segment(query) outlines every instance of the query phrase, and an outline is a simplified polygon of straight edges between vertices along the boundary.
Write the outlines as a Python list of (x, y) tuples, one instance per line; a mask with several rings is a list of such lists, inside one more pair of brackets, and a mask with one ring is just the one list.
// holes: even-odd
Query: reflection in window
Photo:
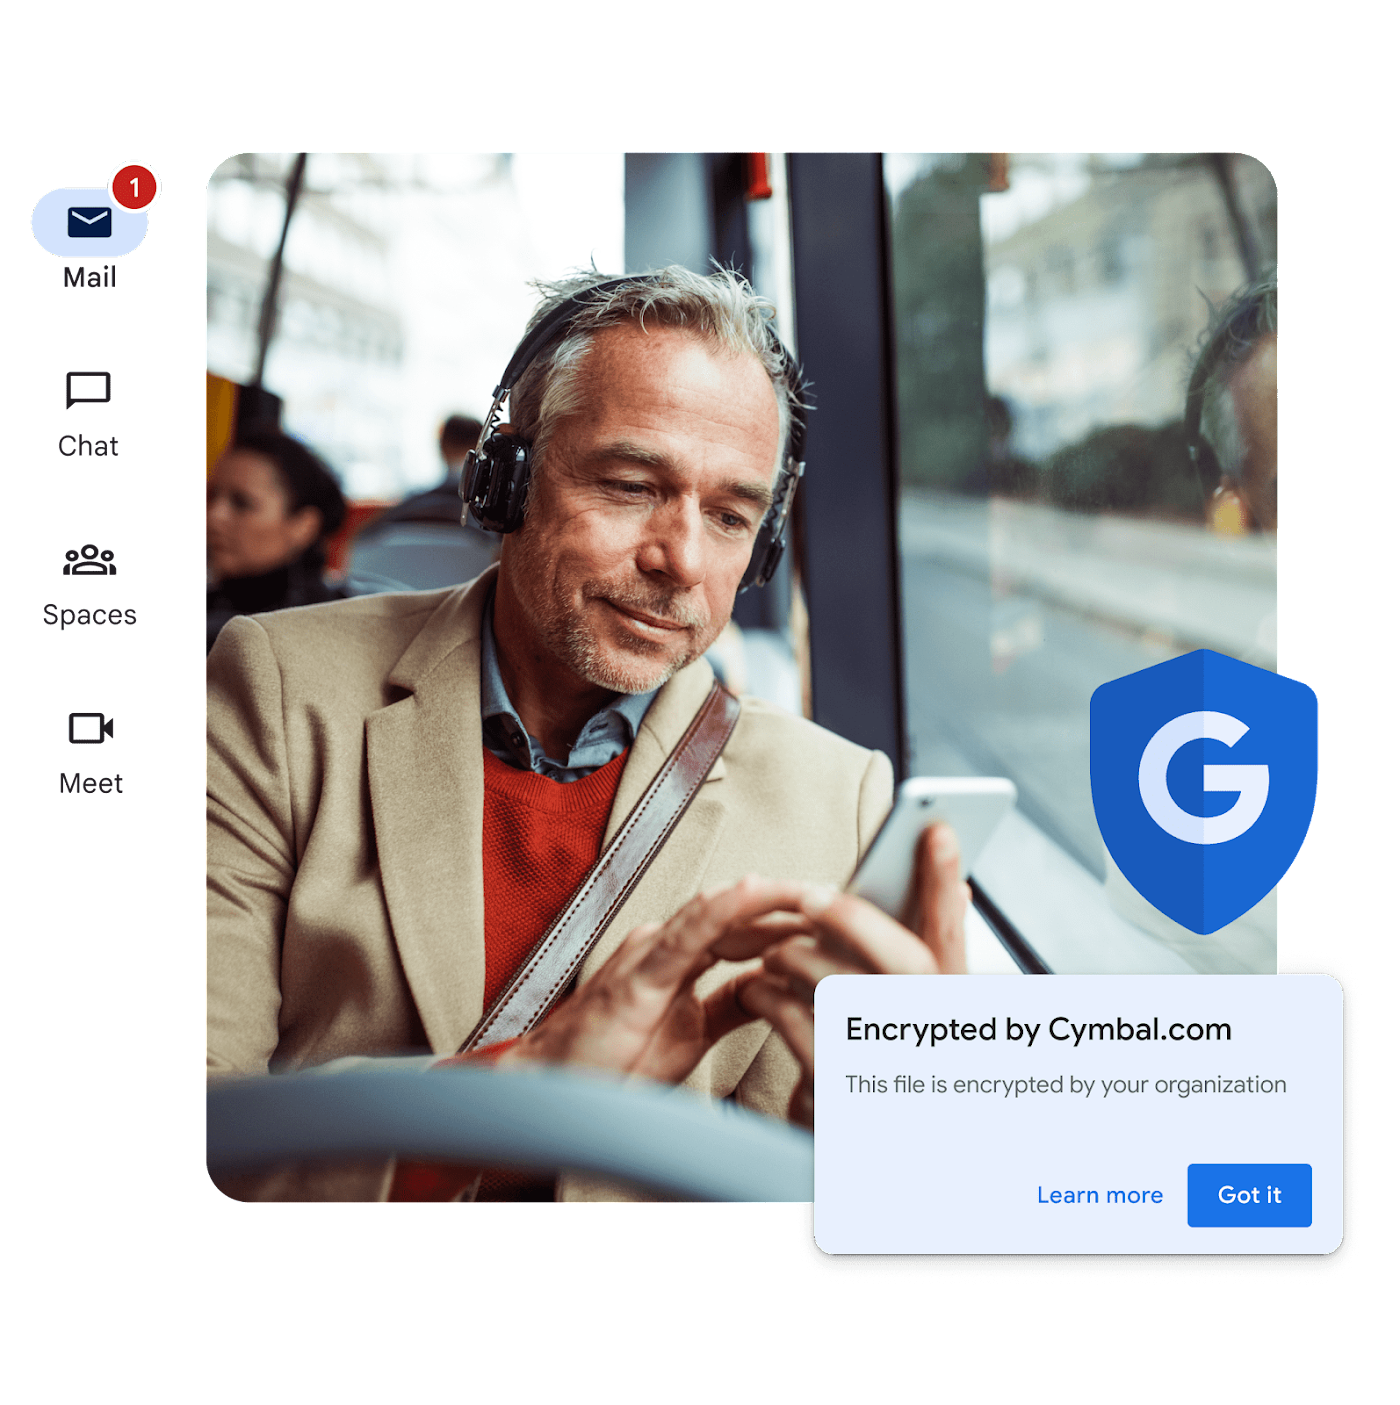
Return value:
[[(916, 773), (1003, 773), (1019, 785), (1022, 814), (1089, 872), (1118, 886), (1098, 834), (1089, 790), (1089, 697), (1099, 683), (1206, 646), (1268, 668), (1275, 666), (1275, 546), (1270, 508), (1255, 511), (1210, 447), (1191, 457), (1183, 420), (1192, 368), (1214, 316), (1243, 287), (1269, 277), (1276, 250), (1276, 196), (1268, 170), (1248, 157), (1190, 154), (1165, 156), (900, 156), (885, 160), (891, 201), (902, 499), (901, 534), (911, 755)], [(1252, 413), (1274, 419), (1273, 357), (1254, 356), (1252, 341), (1224, 358), (1212, 402), (1234, 407), (1204, 417), (1209, 446)], [(1272, 917), (1262, 906), (1215, 940), (1215, 956), (1186, 955), (1201, 969), (1272, 969)]]

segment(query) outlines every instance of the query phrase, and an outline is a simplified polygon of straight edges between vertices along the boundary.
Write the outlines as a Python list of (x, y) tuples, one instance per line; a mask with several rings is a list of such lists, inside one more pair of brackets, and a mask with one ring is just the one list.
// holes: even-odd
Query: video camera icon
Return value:
[(114, 720), (99, 712), (74, 712), (69, 714), (68, 726), (70, 744), (102, 744), (106, 738), (114, 738)]

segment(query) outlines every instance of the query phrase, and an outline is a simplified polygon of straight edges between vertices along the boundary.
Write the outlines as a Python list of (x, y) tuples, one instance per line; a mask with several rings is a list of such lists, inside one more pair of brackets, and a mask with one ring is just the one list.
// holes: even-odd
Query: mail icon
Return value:
[(69, 207), (67, 212), (68, 218), (67, 234), (69, 238), (110, 238), (113, 232), (112, 219), (112, 211), (110, 207)]

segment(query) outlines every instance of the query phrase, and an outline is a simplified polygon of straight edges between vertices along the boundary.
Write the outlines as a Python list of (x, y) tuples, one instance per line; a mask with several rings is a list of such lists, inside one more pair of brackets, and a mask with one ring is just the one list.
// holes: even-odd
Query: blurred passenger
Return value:
[(251, 614), (344, 598), (348, 591), (324, 581), (325, 543), (341, 525), (346, 511), (345, 499), (329, 468), (317, 455), (296, 440), (272, 429), (246, 432), (214, 464), (207, 490), (207, 546), (210, 584), (207, 596), (207, 649), (211, 649), (222, 626), (235, 615)]
[(467, 582), (491, 566), (500, 554), (500, 538), (473, 523), (461, 524), (463, 505), (458, 492), (459, 476), (467, 454), (475, 448), (481, 432), (480, 421), (454, 413), (443, 425), (438, 440), (447, 475), (438, 486), (409, 498), (380, 514), (354, 536), (348, 566), (352, 577), (395, 581), (398, 589), (431, 589)]
[[(458, 492), (460, 473), (467, 455), (476, 445), (481, 433), (480, 420), (454, 413), (446, 419), (439, 433), (439, 447), (446, 471), (444, 479), (433, 488), (405, 499), (378, 516), (361, 531), (356, 540), (372, 538), (389, 526), (402, 523), (447, 523), (457, 528), (460, 524), (462, 505)], [(473, 522), (468, 530), (480, 532)]]
[(1218, 468), (1219, 480), (1211, 510), (1212, 521), (1223, 530), (1277, 530), (1277, 278), (1272, 269), (1255, 282), (1239, 291), (1215, 312), (1199, 353), (1187, 395), (1186, 424), (1192, 456), (1207, 477)]
[(480, 437), (482, 428), (481, 422), (471, 417), (455, 414), (446, 418), (439, 435), (439, 448), (447, 470), (446, 483), (455, 487), (467, 455), (476, 445)]

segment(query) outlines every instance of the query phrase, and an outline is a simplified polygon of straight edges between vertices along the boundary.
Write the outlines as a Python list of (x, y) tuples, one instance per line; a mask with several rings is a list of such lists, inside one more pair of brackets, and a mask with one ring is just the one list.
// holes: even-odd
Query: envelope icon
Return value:
[(68, 218), (68, 238), (110, 238), (112, 234), (112, 212), (110, 207), (69, 207), (67, 212)]

